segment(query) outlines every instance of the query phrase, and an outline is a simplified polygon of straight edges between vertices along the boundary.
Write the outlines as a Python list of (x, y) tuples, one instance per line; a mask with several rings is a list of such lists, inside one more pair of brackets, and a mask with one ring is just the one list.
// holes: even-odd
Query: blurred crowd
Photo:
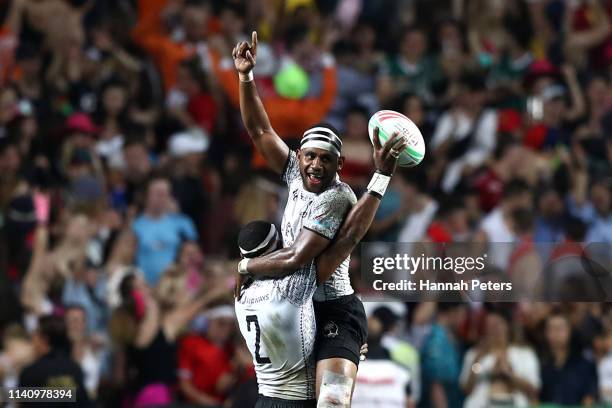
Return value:
[[(286, 197), (285, 188), (254, 150), (240, 119), (237, 76), (230, 56), (233, 46), (257, 29), (259, 42), (255, 79), (272, 124), (289, 146), (296, 147), (305, 128), (326, 121), (341, 132), (346, 163), (340, 175), (360, 196), (373, 172), (367, 129), (370, 115), (381, 108), (402, 112), (420, 127), (427, 143), (427, 156), (420, 166), (397, 171), (366, 241), (510, 243), (507, 250), (491, 247), (492, 263), (506, 273), (529, 277), (547, 260), (533, 246), (537, 243), (551, 243), (551, 256), (584, 255), (583, 244), (598, 243), (609, 258), (612, 239), (612, 2), (608, 0), (9, 0), (0, 2), (0, 376), (3, 386), (51, 384), (76, 387), (80, 405), (119, 406), (252, 406), (257, 393), (251, 359), (236, 327), (230, 292), (237, 258), (236, 237), (240, 226), (256, 218), (279, 222)], [(490, 407), (527, 405), (534, 402), (567, 405), (612, 403), (612, 310), (606, 302), (570, 303), (473, 304), (396, 302), (369, 306), (370, 352), (359, 373), (354, 406)], [(358, 279), (359, 258), (351, 263)]]

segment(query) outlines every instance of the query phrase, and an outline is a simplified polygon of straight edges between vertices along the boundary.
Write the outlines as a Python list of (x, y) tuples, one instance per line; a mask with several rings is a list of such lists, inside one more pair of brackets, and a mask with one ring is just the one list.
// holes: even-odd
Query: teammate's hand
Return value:
[(257, 40), (257, 35), (256, 31), (252, 31), (252, 41), (250, 45), (246, 41), (240, 42), (235, 46), (232, 52), (232, 56), (235, 64), (235, 66), (238, 72), (246, 74), (252, 70), (256, 64)]
[(384, 146), (381, 143), (379, 137), (379, 129), (377, 126), (373, 132), (373, 140), (374, 148), (373, 157), (376, 169), (380, 172), (387, 175), (391, 175), (394, 173), (397, 163), (397, 157), (392, 156), (392, 151), (401, 151), (405, 149), (407, 145), (407, 141), (397, 132), (393, 133), (390, 139), (388, 139)]

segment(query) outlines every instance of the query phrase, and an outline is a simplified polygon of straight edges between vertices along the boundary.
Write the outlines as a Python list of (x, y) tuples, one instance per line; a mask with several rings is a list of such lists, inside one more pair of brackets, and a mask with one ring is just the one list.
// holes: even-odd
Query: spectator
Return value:
[(138, 247), (136, 255), (136, 263), (144, 274), (146, 281), (153, 285), (157, 283), (165, 268), (172, 263), (176, 256), (182, 241), (187, 240), (193, 240), (197, 238), (197, 233), (192, 222), (182, 214), (176, 213), (175, 205), (172, 201), (170, 182), (165, 178), (159, 177), (151, 180), (148, 185), (146, 201), (144, 211), (134, 222), (132, 228), (138, 242)]
[(572, 215), (580, 218), (588, 227), (586, 241), (591, 242), (612, 243), (612, 197), (609, 181), (605, 179), (597, 180), (590, 185), (590, 200), (586, 200), (586, 194), (588, 179), (585, 173), (581, 173), (587, 178), (577, 178), (570, 197), (568, 197), (568, 204), (569, 210)]
[[(138, 22), (132, 33), (136, 43), (149, 53), (157, 65), (162, 76), (165, 89), (170, 90), (176, 82), (178, 69), (181, 61), (197, 55), (206, 68), (210, 69), (212, 56), (206, 42), (207, 38), (208, 24), (210, 17), (210, 6), (206, 1), (198, 0), (190, 0), (182, 7), (175, 3), (158, 0), (154, 2), (138, 1)], [(172, 21), (179, 23), (169, 33), (168, 29)], [(176, 42), (174, 38), (180, 38)]]
[(126, 130), (128, 119), (128, 90), (126, 84), (119, 80), (110, 80), (103, 84), (100, 91), (101, 99), (97, 110), (95, 114), (96, 121), (99, 128), (100, 138), (96, 144), (96, 151), (106, 162), (107, 166), (120, 168), (124, 166), (122, 154), (122, 150), (125, 138), (124, 135)]
[(504, 401), (514, 407), (527, 407), (536, 400), (540, 386), (539, 369), (538, 359), (531, 348), (514, 344), (512, 340), (510, 317), (500, 310), (491, 310), (487, 315), (484, 336), (478, 345), (468, 350), (465, 356), (461, 376), (461, 384), (467, 396), (464, 407), (468, 408), (473, 407), (496, 406)]
[(432, 101), (431, 86), (439, 77), (440, 71), (435, 60), (428, 55), (426, 32), (417, 27), (409, 27), (403, 31), (400, 37), (398, 53), (387, 60), (378, 78), (377, 91), (379, 99), (383, 105), (393, 101), (400, 93), (412, 92), (420, 96), (426, 101)]
[(459, 327), (465, 319), (465, 305), (460, 303), (440, 302), (438, 306), (436, 319), (426, 340), (421, 351), (422, 377), (422, 392), (419, 406), (426, 407), (440, 407), (461, 406), (463, 399), (463, 395), (459, 385), (459, 380), (461, 368), (461, 346), (457, 335)]
[[(322, 67), (322, 81), (320, 93), (316, 96), (310, 94), (299, 97), (293, 97), (283, 96), (277, 86), (275, 94), (262, 95), (266, 107), (266, 111), (278, 134), (285, 139), (299, 139), (304, 131), (310, 126), (322, 120), (330, 109), (336, 96), (337, 88), (337, 83), (335, 62), (330, 53), (331, 49), (322, 48), (323, 54), (318, 58), (314, 58), (313, 51), (314, 45), (305, 27), (297, 26), (291, 30), (291, 34), (287, 39), (287, 49), (292, 61), (298, 64), (317, 63)], [(237, 107), (239, 106), (239, 94), (238, 83), (233, 65), (222, 61), (217, 70), (217, 74), (226, 93), (232, 104)], [(275, 84), (279, 84), (283, 79), (279, 78)]]
[(541, 374), (542, 387), (540, 393), (540, 400), (545, 403), (555, 403), (565, 405), (589, 405), (597, 400), (597, 375), (594, 363), (586, 359), (579, 350), (572, 348), (571, 335), (571, 325), (568, 317), (560, 313), (553, 313), (547, 318), (545, 328), (548, 354), (542, 359)]
[(461, 90), (450, 109), (439, 120), (430, 145), (438, 166), (442, 166), (445, 170), (441, 176), (441, 187), (444, 192), (451, 193), (460, 181), (462, 174), (472, 171), (485, 162), (493, 152), (496, 146), (498, 120), (496, 110), (485, 108), (486, 98), (486, 89), (483, 80), (475, 74), (462, 77)]
[(87, 333), (87, 314), (85, 309), (79, 306), (69, 306), (66, 311), (65, 318), (67, 330), (67, 335), (71, 343), (72, 357), (80, 366), (84, 376), (83, 380), (84, 386), (88, 393), (91, 399), (95, 400), (102, 371), (103, 357), (101, 352), (104, 345), (104, 338), (100, 336), (92, 336)]
[(106, 278), (88, 261), (81, 260), (73, 263), (71, 267), (70, 274), (65, 281), (62, 294), (62, 302), (67, 305), (77, 306), (83, 309), (83, 319), (86, 323), (85, 331), (90, 334), (99, 335), (103, 335), (106, 327), (107, 314), (105, 298), (106, 296)]
[(212, 288), (207, 292), (191, 298), (177, 296), (185, 289), (171, 272), (163, 276), (157, 288), (153, 292), (139, 274), (126, 273), (118, 288), (122, 304), (114, 311), (110, 324), (111, 335), (121, 351), (123, 359), (122, 370), (122, 378), (134, 371), (138, 375), (126, 384), (131, 395), (126, 395), (126, 401), (136, 407), (158, 404), (167, 404), (174, 400), (173, 389), (176, 383), (177, 355), (177, 340), (179, 335), (198, 312), (223, 296), (227, 296), (227, 289)]
[(190, 131), (175, 133), (169, 141), (169, 150), (172, 157), (172, 173), (171, 177), (173, 194), (182, 213), (189, 217), (198, 230), (201, 231), (209, 200), (201, 175), (204, 162), (204, 157), (210, 142), (207, 136), (196, 128)]
[(220, 404), (235, 386), (252, 375), (252, 360), (249, 356), (243, 358), (235, 353), (231, 340), (236, 328), (235, 314), (232, 307), (228, 305), (219, 305), (206, 311), (207, 325), (206, 333), (202, 334), (193, 333), (187, 336), (182, 340), (179, 350), (179, 373), (180, 389), (190, 403), (202, 406), (216, 406)]
[(343, 142), (343, 154), (346, 158), (342, 170), (342, 174), (343, 180), (353, 187), (358, 188), (366, 183), (366, 180), (372, 169), (372, 160), (369, 143), (364, 136), (368, 134), (368, 122), (369, 118), (368, 113), (363, 107), (355, 106), (348, 110), (344, 127)]
[(558, 191), (551, 187), (542, 189), (537, 199), (537, 216), (535, 220), (534, 241), (541, 243), (548, 243), (557, 242), (562, 239), (563, 233), (563, 219), (565, 210), (563, 200)]
[(2, 345), (3, 352), (0, 355), (0, 376), (4, 388), (18, 386), (18, 377), (23, 368), (31, 364), (35, 358), (33, 346), (32, 342), (23, 328), (17, 324), (7, 325), (3, 334)]
[(532, 211), (520, 208), (512, 212), (512, 229), (517, 239), (516, 245), (512, 251), (509, 261), (508, 270), (508, 274), (513, 283), (513, 287), (517, 294), (522, 297), (531, 299), (536, 298), (541, 293), (542, 287), (545, 283), (543, 281), (543, 262), (541, 257), (534, 242), (533, 235), (534, 225)]
[[(392, 359), (390, 351), (381, 343), (388, 328), (381, 316), (390, 314), (390, 309), (382, 307), (375, 310), (373, 314), (368, 318), (368, 357), (365, 361), (360, 363), (360, 368), (356, 380), (356, 386), (351, 407), (384, 407), (413, 408), (418, 400), (414, 393), (414, 383), (417, 379), (418, 373), (408, 371), (407, 367), (402, 366)], [(413, 348), (413, 353), (417, 355)], [(418, 357), (416, 363), (418, 364)]]
[(503, 197), (499, 205), (494, 209), (483, 219), (480, 227), (479, 238), (489, 243), (489, 262), (503, 270), (507, 270), (511, 248), (510, 244), (514, 242), (516, 238), (511, 228), (511, 215), (513, 211), (519, 208), (531, 208), (531, 194), (528, 185), (524, 182), (520, 180), (510, 180), (504, 187)]
[[(80, 366), (70, 357), (70, 344), (67, 334), (66, 326), (63, 319), (57, 316), (42, 316), (38, 324), (38, 328), (33, 335), (33, 343), (36, 359), (32, 364), (24, 368), (19, 377), (19, 387), (46, 387), (71, 389), (77, 403), (84, 408), (91, 405), (84, 384), (84, 376)], [(22, 403), (22, 407), (37, 406), (33, 403)], [(70, 402), (65, 404), (70, 407)]]
[(141, 186), (145, 183), (150, 176), (153, 169), (153, 164), (148, 149), (147, 145), (143, 137), (134, 137), (125, 142), (123, 148), (123, 154), (125, 162), (124, 176), (125, 180), (125, 195), (124, 200), (132, 206), (144, 204), (144, 197), (139, 196)]
[(194, 127), (198, 127), (207, 135), (211, 135), (215, 129), (219, 118), (218, 111), (218, 104), (210, 90), (212, 81), (201, 67), (201, 61), (197, 56), (180, 63), (178, 69), (178, 76), (175, 87), (170, 90), (166, 99), (166, 105), (168, 109), (170, 117), (176, 121), (184, 129), (189, 129)]
[(601, 402), (608, 404), (612, 403), (612, 365), (612, 347), (610, 333), (608, 332), (604, 335), (605, 342), (606, 354), (598, 363), (598, 376), (599, 382), (598, 389)]

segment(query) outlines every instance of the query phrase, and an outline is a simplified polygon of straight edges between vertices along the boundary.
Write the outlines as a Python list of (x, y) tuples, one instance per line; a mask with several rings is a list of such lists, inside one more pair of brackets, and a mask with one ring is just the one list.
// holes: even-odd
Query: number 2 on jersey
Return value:
[(255, 326), (256, 337), (255, 346), (255, 352), (256, 362), (259, 364), (268, 364), (272, 362), (268, 357), (264, 357), (260, 356), (260, 337), (261, 335), (259, 323), (256, 315), (247, 315), (246, 318), (247, 325), (247, 329), (250, 333), (251, 329), (251, 323), (253, 322)]

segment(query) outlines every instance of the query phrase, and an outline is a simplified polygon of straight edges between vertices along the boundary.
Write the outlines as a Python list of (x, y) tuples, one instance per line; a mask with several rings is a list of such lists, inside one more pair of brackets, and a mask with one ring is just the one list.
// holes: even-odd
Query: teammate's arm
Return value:
[(249, 259), (248, 268), (248, 272), (253, 275), (263, 277), (279, 277), (293, 272), (301, 266), (318, 256), (329, 245), (330, 240), (316, 233), (305, 228), (302, 228), (293, 245), (290, 247), (283, 248), (261, 257), (253, 258)]
[(278, 174), (282, 173), (288, 157), (289, 149), (272, 127), (261, 100), (252, 76), (252, 71), (256, 63), (257, 35), (255, 30), (252, 34), (252, 42), (250, 46), (247, 42), (241, 42), (232, 50), (232, 56), (240, 78), (239, 84), (240, 104), (241, 115), (245, 126), (258, 151), (264, 156), (270, 168)]
[[(342, 262), (348, 257), (367, 232), (373, 220), (382, 198), (377, 195), (365, 193), (350, 211), (345, 220), (334, 243), (320, 255), (317, 261), (317, 277), (319, 282), (325, 282)], [(403, 150), (406, 146), (406, 142), (396, 132), (383, 148), (378, 137), (378, 128), (376, 128), (374, 138), (374, 160), (377, 171), (385, 175), (391, 176), (394, 172), (397, 162), (397, 158), (390, 154), (392, 148), (399, 151)]]

